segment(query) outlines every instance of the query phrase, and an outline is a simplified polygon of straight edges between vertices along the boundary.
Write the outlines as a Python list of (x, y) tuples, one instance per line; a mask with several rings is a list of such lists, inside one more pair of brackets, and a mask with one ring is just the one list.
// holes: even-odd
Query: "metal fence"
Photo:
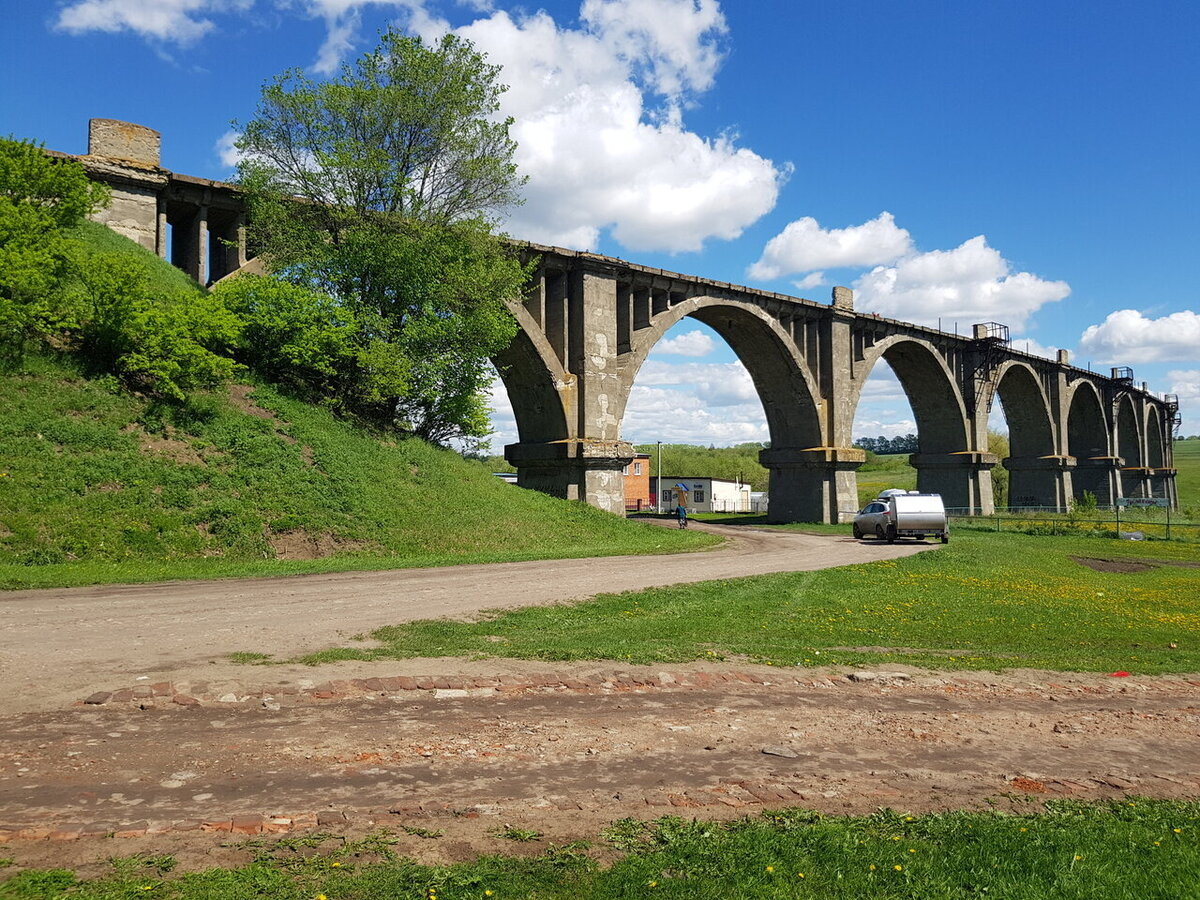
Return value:
[(989, 515), (982, 515), (979, 510), (968, 508), (947, 508), (947, 515), (955, 527), (1000, 532), (1005, 531), (1032, 534), (1067, 535), (1073, 534), (1132, 539), (1156, 539), (1200, 541), (1200, 523), (1187, 519), (1179, 520), (1170, 509), (1099, 507), (1094, 511), (1083, 513), (1043, 507), (1022, 507), (999, 510)]

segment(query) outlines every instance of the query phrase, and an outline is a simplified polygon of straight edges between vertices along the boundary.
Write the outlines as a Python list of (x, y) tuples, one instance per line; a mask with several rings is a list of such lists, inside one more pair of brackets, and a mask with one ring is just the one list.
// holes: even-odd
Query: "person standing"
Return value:
[(683, 529), (687, 529), (687, 510), (681, 495), (678, 501), (675, 512), (677, 519), (679, 528)]

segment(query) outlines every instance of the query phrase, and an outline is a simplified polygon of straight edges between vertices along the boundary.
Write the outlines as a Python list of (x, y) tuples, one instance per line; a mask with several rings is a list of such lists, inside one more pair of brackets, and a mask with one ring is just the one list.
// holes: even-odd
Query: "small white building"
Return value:
[(651, 476), (651, 491), (656, 500), (659, 509), (669, 512), (675, 508), (680, 494), (686, 494), (684, 503), (690, 513), (709, 512), (749, 512), (753, 510), (750, 485), (742, 482), (717, 478), (663, 477), (660, 489), (658, 476)]

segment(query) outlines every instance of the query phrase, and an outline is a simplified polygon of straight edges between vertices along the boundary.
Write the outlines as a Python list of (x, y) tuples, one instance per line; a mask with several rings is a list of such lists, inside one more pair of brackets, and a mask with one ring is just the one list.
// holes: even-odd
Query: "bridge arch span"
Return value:
[(1101, 505), (1111, 505), (1119, 494), (1119, 478), (1117, 458), (1112, 453), (1110, 434), (1101, 393), (1090, 380), (1078, 380), (1070, 388), (1067, 422), (1067, 453), (1074, 459), (1073, 488), (1074, 499), (1080, 499), (1089, 491)]
[(1166, 467), (1166, 456), (1164, 452), (1163, 423), (1158, 407), (1151, 405), (1147, 407), (1145, 419), (1145, 427), (1147, 454), (1147, 465), (1152, 468), (1158, 469)]
[(884, 360), (896, 375), (907, 397), (916, 421), (920, 454), (952, 454), (970, 450), (964, 403), (955, 378), (945, 358), (931, 342), (906, 335), (895, 335), (883, 339), (872, 347), (863, 360), (863, 377), (855, 386), (852, 408), (857, 409), (867, 378), (880, 359)]
[(999, 462), (1010, 472), (1006, 504), (1011, 507), (1041, 507), (1062, 508), (1067, 502), (1065, 471), (1070, 467), (1067, 459), (1058, 453), (1053, 405), (1041, 375), (1034, 365), (1024, 359), (1011, 359), (999, 364), (989, 386), (984, 409), (990, 411), (996, 399), (1000, 401), (1008, 430), (1009, 456)]
[(724, 297), (701, 295), (682, 301), (655, 318), (649, 327), (634, 333), (629, 353), (620, 362), (624, 390), (616, 407), (618, 417), (622, 419), (637, 375), (649, 354), (669, 330), (685, 318), (692, 318), (710, 327), (724, 339), (750, 375), (767, 419), (772, 447), (809, 448), (823, 446), (825, 442), (817, 399), (817, 386), (807, 365), (797, 352), (793, 341), (776, 320), (755, 304)]

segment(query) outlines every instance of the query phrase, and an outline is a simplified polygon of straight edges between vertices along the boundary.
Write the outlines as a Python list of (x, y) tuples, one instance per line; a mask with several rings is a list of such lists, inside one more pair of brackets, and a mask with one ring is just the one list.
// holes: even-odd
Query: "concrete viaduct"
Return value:
[[(752, 376), (769, 425), (771, 446), (759, 455), (770, 474), (770, 518), (774, 521), (838, 521), (857, 506), (856, 471), (866, 456), (851, 444), (853, 418), (867, 377), (881, 358), (894, 370), (909, 400), (917, 423), (920, 451), (912, 456), (920, 490), (941, 493), (947, 505), (989, 514), (994, 508), (990, 470), (1001, 461), (987, 451), (987, 417), (999, 398), (1009, 426), (1010, 505), (1064, 508), (1088, 490), (1104, 505), (1123, 497), (1160, 497), (1177, 506), (1171, 441), (1178, 413), (1177, 398), (1154, 396), (1123, 366), (1105, 376), (1070, 365), (1064, 350), (1052, 361), (1011, 348), (1004, 325), (981, 322), (965, 336), (854, 311), (852, 291), (834, 287), (829, 305), (647, 267), (600, 255), (527, 244), (520, 251), (540, 261), (525, 296), (510, 305), (521, 328), (513, 344), (494, 361), (509, 392), (520, 440), (504, 449), (523, 486), (623, 513), (622, 469), (633, 457), (633, 446), (620, 438), (620, 426), (636, 375), (656, 342), (687, 315), (710, 326), (727, 341)], [(244, 204), (235, 185), (177, 175), (159, 167), (159, 133), (127, 122), (91, 120), (88, 155), (78, 157), (91, 176), (112, 186), (113, 204), (96, 217), (207, 284), (236, 271), (247, 262)]]

